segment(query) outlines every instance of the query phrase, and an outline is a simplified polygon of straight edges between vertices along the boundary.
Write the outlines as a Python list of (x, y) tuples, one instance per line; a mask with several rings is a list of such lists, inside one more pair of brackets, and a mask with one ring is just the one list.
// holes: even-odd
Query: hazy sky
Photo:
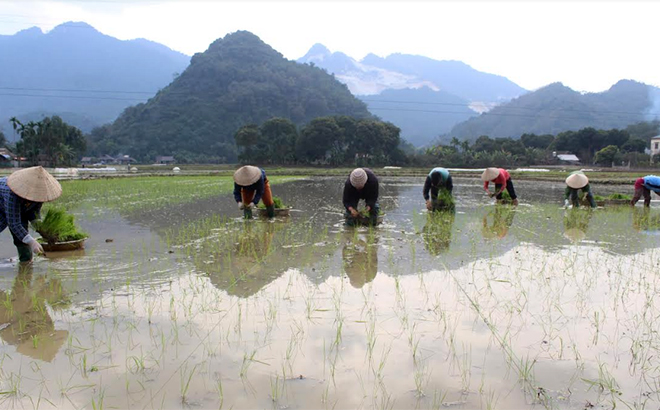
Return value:
[(660, 52), (658, 46), (660, 35), (660, 2), (606, 1), (575, 1), (543, 2), (530, 0), (509, 2), (383, 1), (251, 1), (132, 1), (44, 1), (40, 2), (0, 0), (0, 34), (10, 34), (33, 25), (48, 30), (65, 21), (85, 21), (104, 33), (121, 39), (144, 38), (155, 41), (187, 54), (204, 51), (213, 40), (235, 30), (249, 30), (291, 60), (299, 58), (315, 43), (322, 43), (333, 51), (342, 51), (358, 60), (370, 52), (383, 56), (397, 52), (423, 55), (437, 59), (460, 60), (479, 70), (505, 76), (529, 90), (559, 81), (579, 91), (603, 91), (620, 79), (633, 79), (660, 87)]

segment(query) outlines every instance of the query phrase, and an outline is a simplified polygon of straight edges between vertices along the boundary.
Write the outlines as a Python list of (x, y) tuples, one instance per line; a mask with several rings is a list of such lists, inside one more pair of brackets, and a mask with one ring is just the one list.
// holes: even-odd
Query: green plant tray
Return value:
[(59, 242), (51, 244), (49, 243), (41, 243), (42, 246), (45, 252), (52, 252), (69, 251), (76, 250), (84, 248), (84, 243), (86, 239), (81, 239), (77, 240), (64, 242)]

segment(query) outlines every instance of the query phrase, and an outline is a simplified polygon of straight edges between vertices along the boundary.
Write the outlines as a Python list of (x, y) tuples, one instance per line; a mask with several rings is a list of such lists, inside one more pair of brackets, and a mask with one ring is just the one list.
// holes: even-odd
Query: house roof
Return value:
[(557, 157), (559, 160), (564, 161), (575, 162), (579, 161), (579, 159), (576, 155), (572, 154), (558, 154)]
[(658, 135), (656, 136), (651, 138), (651, 140), (655, 140), (660, 139), (660, 135)]

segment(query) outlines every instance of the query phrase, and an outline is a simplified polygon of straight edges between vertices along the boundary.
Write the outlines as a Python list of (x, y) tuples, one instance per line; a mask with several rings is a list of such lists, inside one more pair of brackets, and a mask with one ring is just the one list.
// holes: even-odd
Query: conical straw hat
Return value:
[(240, 168), (234, 173), (234, 180), (238, 185), (243, 186), (249, 186), (255, 183), (259, 180), (261, 176), (261, 172), (260, 168), (253, 166), (248, 165)]
[(41, 166), (36, 166), (17, 171), (11, 174), (7, 179), (7, 184), (12, 191), (20, 197), (30, 201), (43, 203), (57, 199), (62, 193), (62, 188), (59, 182)]
[(571, 188), (575, 189), (579, 189), (585, 187), (589, 182), (587, 176), (583, 174), (579, 173), (575, 174), (573, 174), (568, 176), (566, 179), (566, 184)]
[(498, 177), (499, 173), (499, 169), (497, 168), (491, 167), (485, 169), (480, 178), (484, 181), (491, 181)]

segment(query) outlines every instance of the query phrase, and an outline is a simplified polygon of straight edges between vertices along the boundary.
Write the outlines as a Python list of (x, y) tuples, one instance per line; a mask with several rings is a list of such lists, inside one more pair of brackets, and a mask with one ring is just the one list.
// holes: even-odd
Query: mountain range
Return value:
[(546, 134), (556, 134), (564, 131), (592, 127), (599, 129), (624, 128), (628, 125), (660, 117), (660, 89), (631, 80), (620, 80), (608, 90), (600, 93), (579, 93), (560, 83), (554, 83), (533, 92), (528, 93), (457, 125), (445, 136), (444, 140), (454, 137), (461, 139), (473, 140), (482, 135), (493, 137), (512, 137), (516, 138), (525, 133)]
[(213, 42), (205, 52), (195, 54), (192, 58), (189, 67), (170, 84), (145, 103), (128, 108), (111, 126), (93, 133), (92, 143), (99, 152), (125, 152), (142, 159), (153, 158), (159, 155), (175, 155), (179, 160), (196, 161), (235, 161), (237, 153), (234, 138), (236, 132), (242, 125), (259, 124), (273, 117), (284, 117), (301, 126), (318, 117), (337, 115), (349, 115), (355, 118), (372, 118), (365, 104), (353, 96), (347, 87), (322, 69), (290, 61), (250, 32), (239, 30)]
[[(557, 83), (529, 92), (505, 77), (481, 72), (460, 61), (440, 61), (418, 55), (394, 54), (384, 57), (369, 54), (359, 61), (341, 52), (330, 52), (324, 45), (316, 44), (296, 63), (286, 59), (255, 36), (246, 32), (214, 42), (205, 53), (195, 54), (196, 67), (187, 71), (192, 58), (157, 43), (142, 39), (123, 41), (101, 33), (86, 23), (69, 21), (46, 33), (35, 27), (10, 35), (0, 35), (0, 128), (10, 140), (14, 137), (8, 119), (15, 116), (24, 122), (56, 114), (87, 133), (97, 126), (113, 122), (126, 110), (113, 127), (105, 126), (97, 132), (96, 141), (107, 141), (106, 135), (113, 135), (119, 145), (105, 144), (111, 152), (139, 146), (136, 152), (147, 153), (146, 142), (156, 144), (152, 151), (165, 154), (179, 143), (189, 152), (191, 140), (215, 146), (214, 157), (232, 158), (234, 148), (230, 133), (241, 124), (261, 121), (269, 115), (285, 116), (300, 125), (316, 115), (348, 114), (363, 118), (372, 114), (401, 127), (401, 136), (419, 146), (456, 137), (471, 140), (481, 135), (517, 137), (524, 133), (555, 133), (587, 127), (612, 128), (660, 117), (660, 92), (658, 88), (628, 80), (621, 81), (603, 93), (581, 93)], [(135, 130), (164, 132), (164, 140), (144, 138)], [(226, 62), (223, 46), (234, 42), (240, 42)], [(170, 131), (155, 125), (158, 120), (170, 125)], [(248, 68), (233, 65), (254, 62), (260, 65)], [(220, 76), (213, 83), (206, 75)], [(217, 116), (224, 118), (224, 125), (217, 122)], [(226, 78), (237, 80), (228, 84)]]
[(128, 106), (145, 101), (171, 82), (175, 76), (188, 66), (190, 57), (149, 40), (141, 39), (123, 41), (101, 33), (88, 24), (80, 22), (69, 22), (60, 25), (46, 33), (35, 26), (12, 35), (0, 35), (0, 129), (4, 128), (6, 135), (10, 136), (8, 119), (13, 116), (23, 120), (37, 120), (45, 116), (56, 114), (85, 131), (89, 131), (94, 126), (113, 121)]
[(351, 92), (367, 103), (369, 108), (375, 115), (400, 127), (404, 138), (418, 146), (426, 145), (437, 137), (450, 131), (453, 126), (474, 116), (479, 112), (524, 94), (526, 90), (504, 77), (479, 71), (460, 61), (439, 61), (423, 56), (395, 53), (384, 58), (371, 54), (358, 61), (341, 52), (332, 52), (321, 44), (315, 44), (298, 62), (323, 68), (347, 85)]

